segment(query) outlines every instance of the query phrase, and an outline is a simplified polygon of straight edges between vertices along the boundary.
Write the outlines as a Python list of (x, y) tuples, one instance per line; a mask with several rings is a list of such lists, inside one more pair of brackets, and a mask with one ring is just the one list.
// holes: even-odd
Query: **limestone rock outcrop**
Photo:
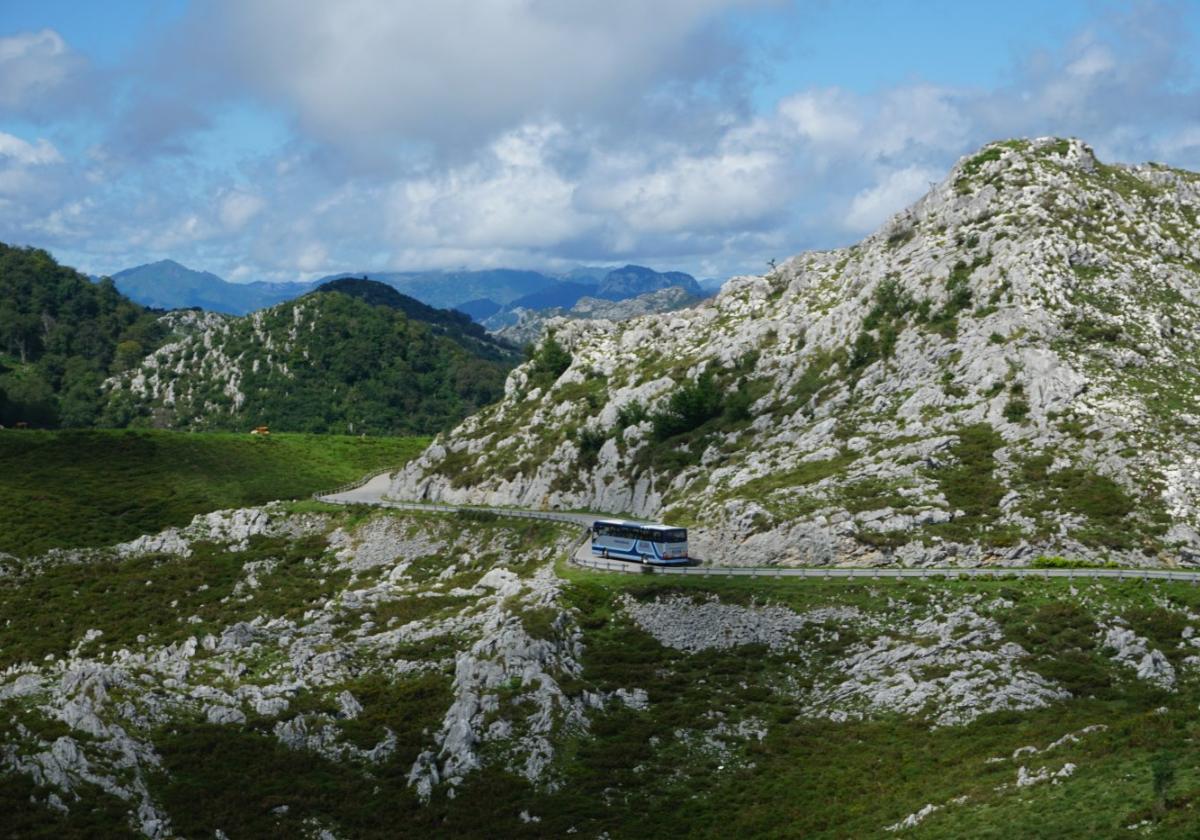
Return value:
[(857, 246), (796, 256), (763, 276), (733, 278), (716, 298), (683, 310), (620, 322), (571, 320), (555, 324), (554, 340), (571, 354), (565, 370), (540, 368), (536, 358), (511, 373), (503, 400), (464, 421), (396, 476), (390, 494), (401, 499), (606, 511), (689, 525), (694, 555), (724, 563), (806, 565), (1019, 565), (1046, 554), (1125, 564), (1196, 564), (1200, 558), (1200, 448), (1194, 430), (1200, 423), (1200, 174), (1153, 165), (1104, 165), (1081, 141), (1044, 138), (995, 143), (960, 161), (944, 181)]

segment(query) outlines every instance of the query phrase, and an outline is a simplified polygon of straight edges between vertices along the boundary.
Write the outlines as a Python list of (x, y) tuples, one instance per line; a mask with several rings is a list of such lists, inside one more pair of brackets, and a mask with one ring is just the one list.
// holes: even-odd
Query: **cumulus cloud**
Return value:
[(42, 165), (62, 162), (63, 158), (55, 146), (44, 139), (32, 143), (10, 134), (0, 132), (0, 158), (5, 158), (19, 165)]
[[(0, 133), (0, 237), (59, 247), (89, 268), (107, 270), (168, 255), (240, 279), (295, 279), (334, 271), (501, 265), (539, 267), (631, 260), (713, 276), (762, 269), (767, 258), (849, 243), (919, 197), (959, 157), (1002, 137), (1062, 134), (1084, 137), (1107, 159), (1200, 166), (1200, 92), (1185, 67), (1189, 51), (1169, 10), (1091, 24), (1054, 50), (1024, 54), (1004, 82), (985, 90), (915, 79), (869, 92), (801, 85), (772, 106), (748, 107), (744, 89), (749, 51), (714, 33), (713, 23), (743, 0), (664, 0), (651, 13), (633, 0), (570, 3), (518, 0), (421, 2), (216, 0), (194, 6), (209, 39), (225, 52), (208, 56), (218, 72), (188, 86), (165, 70), (153, 85), (136, 84), (114, 117), (106, 142), (80, 156), (64, 144)], [(232, 167), (206, 166), (188, 155), (216, 124), (220, 107), (250, 101), (283, 113), (292, 135), (276, 149), (249, 155)], [(49, 55), (58, 48), (52, 38), (35, 48)], [(198, 55), (173, 49), (192, 63)]]
[(0, 108), (16, 111), (34, 104), (41, 98), (61, 87), (78, 68), (81, 62), (58, 33), (48, 28), (37, 32), (22, 33), (0, 38)]
[(856, 98), (836, 88), (803, 91), (784, 98), (778, 105), (779, 115), (793, 130), (797, 136), (820, 148), (835, 148), (859, 142), (863, 128), (862, 119), (858, 112), (861, 106)]
[(847, 229), (857, 233), (869, 233), (876, 229), (891, 215), (899, 209), (913, 202), (929, 189), (930, 183), (941, 179), (941, 172), (917, 166), (910, 166), (884, 174), (877, 184), (863, 190), (854, 196), (843, 220)]
[(720, 148), (707, 155), (680, 153), (653, 160), (624, 157), (600, 162), (598, 172), (584, 184), (581, 199), (590, 212), (619, 219), (631, 232), (666, 233), (698, 232), (753, 227), (785, 204), (789, 196), (786, 181), (787, 161), (770, 148)]
[(63, 156), (53, 144), (44, 139), (31, 142), (17, 136), (0, 131), (0, 217), (24, 216), (26, 220), (33, 221), (45, 214), (53, 214), (68, 193)]
[(452, 241), (459, 247), (488, 248), (547, 248), (576, 233), (583, 223), (573, 207), (574, 185), (554, 168), (548, 158), (555, 144), (563, 141), (565, 133), (561, 126), (554, 124), (542, 126), (530, 126), (501, 136), (476, 159), (432, 176), (401, 180), (391, 190), (389, 209), (392, 239), (410, 246), (422, 244), (433, 247)]
[(233, 231), (241, 230), (251, 220), (263, 210), (266, 204), (265, 200), (257, 194), (236, 189), (227, 191), (220, 199), (218, 215), (221, 223), (226, 230)]
[(714, 78), (730, 69), (729, 43), (716, 49), (713, 21), (720, 12), (740, 6), (764, 5), (764, 0), (658, 0), (650, 7), (640, 0), (586, 0), (566, 4), (536, 0), (430, 0), (396, 3), (389, 0), (347, 0), (333, 4), (317, 0), (221, 0), (200, 6), (200, 12), (222, 54), (211, 56), (259, 93), (292, 109), (306, 129), (326, 142), (353, 147), (425, 140), (447, 145), (487, 139), (527, 123), (615, 109), (628, 113), (653, 84), (669, 81), (677, 85)]

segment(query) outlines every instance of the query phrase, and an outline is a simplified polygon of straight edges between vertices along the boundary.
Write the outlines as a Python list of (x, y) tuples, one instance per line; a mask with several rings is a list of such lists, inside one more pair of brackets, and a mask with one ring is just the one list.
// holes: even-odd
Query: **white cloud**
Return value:
[[(225, 75), (175, 89), (176, 78), (164, 72), (137, 108), (112, 109), (113, 131), (85, 153), (71, 152), (68, 121), (46, 131), (62, 147), (0, 133), (0, 240), (32, 241), (110, 257), (109, 268), (169, 255), (239, 278), (287, 279), (329, 271), (472, 266), (550, 266), (628, 260), (716, 275), (763, 268), (765, 257), (845, 244), (917, 198), (962, 155), (1003, 136), (1081, 135), (1107, 159), (1200, 165), (1200, 91), (1178, 68), (1191, 58), (1172, 20), (1141, 16), (1133, 25), (1084, 32), (1053, 51), (1024, 56), (1008, 81), (986, 90), (912, 80), (864, 94), (833, 86), (795, 89), (773, 108), (753, 110), (739, 85), (722, 88), (723, 72), (746, 70), (745, 53), (706, 50), (709, 24), (741, 0), (634, 2), (487, 0), (317, 2), (313, 0), (216, 0), (192, 6), (224, 53), (209, 56)], [(226, 124), (214, 116), (224, 102), (248, 105), (282, 111), (293, 135), (270, 149), (258, 148), (228, 166), (191, 155)], [(0, 40), (0, 69), (72, 54), (52, 33)], [(42, 85), (70, 83), (48, 71), (16, 85), (0, 71), (0, 109)]]
[(321, 243), (312, 242), (305, 245), (293, 257), (290, 264), (304, 274), (311, 274), (319, 272), (327, 268), (328, 260), (328, 251)]
[(974, 126), (962, 109), (963, 94), (949, 89), (922, 84), (897, 88), (886, 94), (875, 118), (870, 143), (873, 152), (878, 156), (892, 156), (920, 150), (959, 151), (968, 142)]
[(0, 212), (0, 220), (10, 213), (30, 223), (36, 223), (42, 214), (53, 211), (61, 200), (66, 200), (69, 194), (64, 181), (65, 162), (59, 150), (47, 140), (40, 139), (32, 143), (14, 135), (0, 131), (0, 198), (4, 203), (4, 212)]
[(262, 196), (236, 189), (227, 192), (221, 197), (219, 205), (219, 220), (227, 231), (239, 231), (265, 208), (266, 203)]
[(683, 234), (735, 228), (754, 224), (778, 209), (787, 200), (786, 163), (769, 148), (720, 149), (709, 155), (694, 155), (678, 152), (655, 159), (628, 158), (611, 161), (589, 180), (581, 199), (589, 211), (619, 220), (621, 226), (636, 231)]
[(917, 166), (910, 166), (899, 170), (888, 172), (876, 184), (857, 193), (852, 200), (843, 220), (845, 227), (853, 232), (866, 233), (874, 231), (891, 215), (907, 206), (928, 191), (930, 182), (939, 180), (944, 173)]
[(63, 84), (77, 65), (78, 60), (58, 33), (48, 28), (37, 32), (23, 33), (0, 38), (0, 108), (19, 108)]
[(777, 108), (780, 116), (794, 127), (797, 134), (819, 147), (830, 149), (859, 141), (863, 127), (858, 114), (858, 103), (839, 89), (825, 89), (794, 94), (782, 100)]
[(13, 135), (0, 131), (0, 158), (6, 158), (13, 163), (24, 166), (33, 166), (60, 163), (64, 160), (55, 146), (44, 139), (40, 139), (35, 143), (31, 143)]
[(89, 199), (81, 201), (72, 201), (48, 214), (45, 218), (34, 221), (34, 227), (41, 235), (55, 237), (65, 237), (78, 236), (81, 231), (81, 227), (86, 224), (87, 215), (92, 209), (93, 201)]
[(182, 216), (169, 221), (166, 227), (151, 231), (146, 242), (155, 252), (169, 253), (175, 249), (183, 249), (210, 237), (214, 231), (212, 225), (196, 213), (187, 213)]
[(1088, 78), (1112, 71), (1116, 66), (1116, 61), (1109, 49), (1099, 45), (1092, 45), (1085, 50), (1082, 55), (1070, 62), (1066, 68), (1067, 74), (1074, 77)]
[(555, 125), (531, 126), (503, 135), (474, 161), (450, 168), (439, 175), (398, 180), (391, 191), (390, 232), (395, 244), (437, 246), (450, 242), (459, 247), (492, 248), (546, 248), (577, 233), (583, 223), (572, 207), (574, 184), (557, 172), (547, 159), (551, 147), (564, 136), (562, 127)]
[(452, 144), (465, 136), (474, 141), (550, 116), (619, 108), (628, 113), (631, 104), (660, 80), (689, 81), (729, 69), (727, 65), (707, 66), (706, 61), (729, 57), (699, 48), (716, 15), (732, 7), (764, 4), (764, 0), (657, 0), (650, 8), (641, 0), (578, 0), (562, 3), (539, 0), (342, 0), (224, 0), (199, 7), (215, 28), (222, 60), (231, 55), (234, 71), (253, 88), (288, 105), (310, 131), (332, 144), (353, 146), (375, 141), (432, 140)]

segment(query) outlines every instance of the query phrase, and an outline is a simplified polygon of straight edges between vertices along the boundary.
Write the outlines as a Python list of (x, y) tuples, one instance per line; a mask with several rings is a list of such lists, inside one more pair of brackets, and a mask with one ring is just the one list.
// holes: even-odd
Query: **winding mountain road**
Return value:
[[(643, 573), (649, 570), (656, 574), (722, 577), (842, 579), (855, 578), (878, 579), (914, 578), (987, 578), (1009, 576), (1041, 578), (1157, 580), (1200, 584), (1200, 572), (1160, 568), (1069, 568), (1047, 569), (1025, 567), (919, 568), (785, 567), (736, 567), (711, 564), (695, 566), (646, 566), (636, 563), (600, 559), (592, 555), (586, 539), (581, 539), (572, 554), (572, 562), (582, 567), (597, 570), (630, 573)], [(613, 518), (612, 514), (577, 512), (538, 511), (523, 509), (405, 502), (389, 499), (386, 494), (390, 484), (391, 472), (382, 472), (329, 492), (313, 494), (315, 500), (336, 504), (363, 504), (396, 509), (451, 513), (463, 510), (490, 512), (502, 516), (564, 522), (588, 529), (596, 519)]]

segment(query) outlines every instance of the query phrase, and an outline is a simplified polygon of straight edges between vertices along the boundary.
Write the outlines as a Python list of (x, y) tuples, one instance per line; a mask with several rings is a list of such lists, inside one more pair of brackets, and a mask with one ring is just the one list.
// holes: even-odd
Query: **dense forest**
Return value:
[(46, 252), (39, 249), (13, 247), (0, 243), (0, 425), (26, 424), (39, 427), (112, 425), (112, 418), (105, 418), (101, 387), (104, 378), (136, 366), (164, 337), (155, 313), (122, 296), (109, 279), (94, 283), (74, 270), (60, 265)]
[(314, 290), (319, 293), (335, 292), (359, 299), (373, 306), (383, 306), (403, 312), (406, 317), (448, 329), (451, 335), (461, 338), (470, 337), (496, 346), (496, 340), (489, 335), (484, 327), (476, 322), (467, 314), (454, 309), (439, 309), (398, 291), (390, 285), (364, 277), (362, 279), (352, 278), (340, 278), (323, 283)]

